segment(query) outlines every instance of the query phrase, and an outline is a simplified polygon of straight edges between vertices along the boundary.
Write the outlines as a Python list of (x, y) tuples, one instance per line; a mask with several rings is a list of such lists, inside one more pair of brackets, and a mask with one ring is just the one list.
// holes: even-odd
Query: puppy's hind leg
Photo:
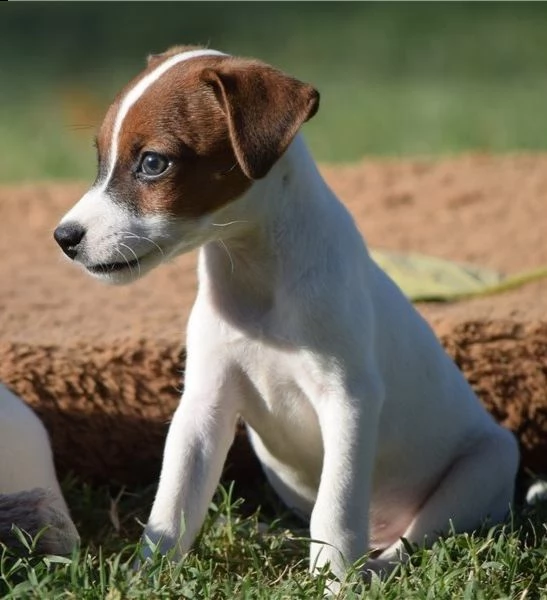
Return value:
[[(402, 536), (412, 544), (430, 546), (440, 536), (449, 532), (451, 522), (456, 532), (471, 531), (479, 527), (487, 518), (493, 523), (501, 522), (506, 518), (513, 500), (514, 488), (519, 459), (519, 454), (516, 440), (510, 432), (497, 426), (485, 437), (480, 440), (464, 454), (455, 461), (433, 492), (426, 500), (408, 528)], [(366, 566), (366, 570), (389, 571), (397, 562), (408, 558), (402, 541), (399, 540), (383, 551), (376, 559), (372, 559)]]
[(80, 540), (71, 519), (57, 479), (48, 435), (43, 425), (34, 412), (16, 396), (0, 384), (0, 542), (12, 547), (17, 541), (12, 532), (13, 524), (34, 537), (41, 531), (45, 529), (38, 541), (36, 549), (41, 552), (57, 554), (70, 553)]

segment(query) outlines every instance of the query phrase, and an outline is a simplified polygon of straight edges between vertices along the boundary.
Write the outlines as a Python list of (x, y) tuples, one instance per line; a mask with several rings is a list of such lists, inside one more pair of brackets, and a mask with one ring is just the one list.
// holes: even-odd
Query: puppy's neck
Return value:
[(244, 196), (215, 215), (215, 226), (221, 228), (218, 241), (208, 243), (201, 249), (199, 271), (200, 285), (208, 287), (219, 305), (226, 309), (232, 306), (249, 314), (254, 312), (265, 313), (272, 307), (282, 278), (296, 277), (300, 267), (309, 268), (322, 222), (328, 218), (329, 199), (331, 195), (302, 139), (299, 135), (265, 178), (256, 182)]

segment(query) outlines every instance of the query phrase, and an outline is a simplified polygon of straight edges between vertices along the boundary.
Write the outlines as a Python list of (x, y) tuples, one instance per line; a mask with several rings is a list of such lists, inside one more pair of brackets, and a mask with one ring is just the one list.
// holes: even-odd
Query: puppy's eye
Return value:
[(170, 165), (170, 160), (166, 157), (160, 154), (152, 152), (143, 153), (143, 155), (137, 171), (147, 177), (157, 177), (164, 173)]

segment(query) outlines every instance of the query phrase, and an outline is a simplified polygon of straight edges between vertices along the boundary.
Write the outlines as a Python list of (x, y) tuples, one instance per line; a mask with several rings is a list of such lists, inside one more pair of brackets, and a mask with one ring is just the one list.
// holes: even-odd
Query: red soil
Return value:
[[(86, 480), (128, 483), (147, 482), (157, 478), (165, 431), (182, 389), (184, 327), (195, 289), (194, 254), (162, 267), (131, 287), (105, 287), (65, 262), (50, 235), (61, 214), (84, 192), (84, 184), (46, 184), (0, 188), (1, 257), (0, 322), (0, 379), (29, 402), (43, 418), (51, 433), (60, 473), (73, 471)], [(507, 157), (469, 156), (439, 161), (368, 161), (348, 167), (325, 167), (323, 171), (329, 183), (350, 208), (371, 247), (423, 252), (450, 259), (467, 261), (511, 273), (547, 264), (547, 156), (523, 156)], [(520, 438), (524, 467), (547, 474), (547, 280), (498, 296), (450, 304), (419, 306), (490, 411)], [(243, 435), (239, 436), (230, 459), (231, 475), (246, 479), (258, 473)]]

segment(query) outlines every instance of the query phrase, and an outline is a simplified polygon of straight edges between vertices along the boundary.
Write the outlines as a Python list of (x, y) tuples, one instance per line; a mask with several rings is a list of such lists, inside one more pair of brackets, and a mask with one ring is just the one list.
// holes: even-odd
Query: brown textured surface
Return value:
[[(133, 483), (151, 481), (157, 476), (165, 431), (182, 387), (184, 325), (195, 289), (194, 254), (180, 258), (127, 288), (104, 287), (64, 261), (50, 235), (59, 217), (86, 189), (82, 184), (39, 184), (0, 188), (0, 250), (2, 274), (0, 292), (0, 379), (27, 400), (43, 417), (51, 433), (60, 472), (74, 471), (88, 480)], [(372, 247), (423, 252), (513, 272), (547, 264), (547, 156), (490, 157), (467, 156), (439, 161), (367, 161), (355, 166), (323, 168), (328, 182), (346, 202)], [(547, 281), (499, 296), (449, 305), (427, 305), (420, 308), (492, 413), (519, 435), (526, 467), (547, 473)], [(244, 479), (256, 474), (256, 467), (241, 438), (229, 461), (232, 474)]]

